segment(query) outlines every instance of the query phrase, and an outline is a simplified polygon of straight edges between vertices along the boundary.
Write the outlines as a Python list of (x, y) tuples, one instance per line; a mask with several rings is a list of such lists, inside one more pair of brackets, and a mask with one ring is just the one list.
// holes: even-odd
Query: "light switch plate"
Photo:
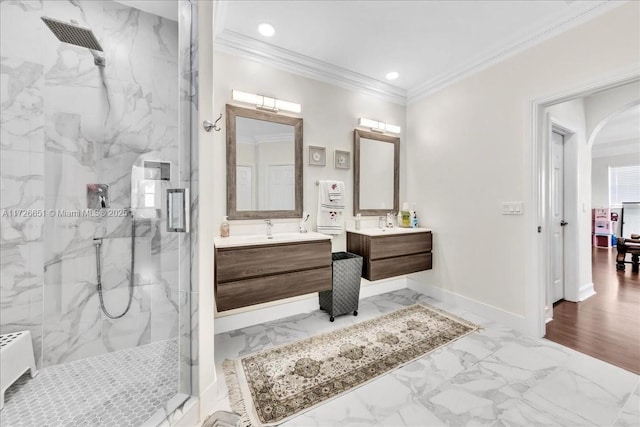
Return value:
[(521, 201), (518, 201), (514, 202), (503, 202), (502, 205), (502, 214), (505, 215), (522, 215), (524, 212), (523, 206), (523, 202)]

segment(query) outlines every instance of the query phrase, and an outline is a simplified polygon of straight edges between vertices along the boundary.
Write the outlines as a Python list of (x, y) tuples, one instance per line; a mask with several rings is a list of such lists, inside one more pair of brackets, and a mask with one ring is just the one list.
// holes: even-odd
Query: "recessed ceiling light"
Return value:
[(399, 73), (395, 71), (393, 71), (386, 74), (386, 79), (389, 80), (394, 80), (398, 78), (399, 77)]
[(261, 35), (262, 35), (266, 37), (270, 37), (274, 35), (275, 31), (274, 27), (270, 24), (266, 23), (263, 23), (259, 25), (258, 29)]

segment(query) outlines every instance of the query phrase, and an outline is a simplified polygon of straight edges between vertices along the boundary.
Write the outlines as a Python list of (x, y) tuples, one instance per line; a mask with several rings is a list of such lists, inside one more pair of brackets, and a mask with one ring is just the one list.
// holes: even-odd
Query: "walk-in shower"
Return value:
[(185, 0), (138, 2), (108, 0), (47, 0), (32, 2), (0, 1), (0, 65), (4, 90), (1, 108), (2, 143), (0, 147), (0, 210), (11, 214), (1, 215), (0, 258), (2, 285), (0, 289), (0, 335), (30, 331), (38, 377), (23, 376), (6, 390), (0, 426), (65, 425), (110, 425), (125, 426), (156, 425), (191, 395), (192, 343), (191, 319), (198, 318), (191, 296), (198, 293), (197, 282), (191, 280), (193, 220), (190, 234), (188, 218), (169, 218), (168, 208), (175, 217), (182, 193), (187, 204), (197, 200), (197, 186), (191, 187), (193, 157), (192, 117), (198, 117), (193, 93), (197, 66), (191, 57), (196, 39), (191, 23), (198, 4)]

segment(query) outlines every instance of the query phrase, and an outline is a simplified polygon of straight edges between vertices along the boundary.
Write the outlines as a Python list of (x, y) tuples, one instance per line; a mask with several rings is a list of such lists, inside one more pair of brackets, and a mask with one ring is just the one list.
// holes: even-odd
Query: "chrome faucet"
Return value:
[(266, 232), (268, 240), (273, 238), (272, 232), (272, 229), (273, 225), (271, 220), (270, 219), (266, 219), (268, 220), (265, 220), (267, 227)]

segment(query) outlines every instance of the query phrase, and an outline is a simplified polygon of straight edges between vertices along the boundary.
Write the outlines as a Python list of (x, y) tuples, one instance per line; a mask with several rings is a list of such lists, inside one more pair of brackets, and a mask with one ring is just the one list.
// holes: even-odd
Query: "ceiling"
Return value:
[[(346, 87), (357, 88), (403, 104), (529, 47), (620, 4), (601, 0), (571, 1), (554, 0), (516, 1), (418, 1), (387, 0), (367, 1), (296, 1), (247, 0), (217, 2), (215, 14), (216, 49), (256, 59), (283, 69)], [(261, 37), (256, 28), (263, 21), (272, 24), (276, 32), (272, 38)], [(387, 81), (384, 76), (391, 71), (397, 71), (401, 75), (397, 80)]]

